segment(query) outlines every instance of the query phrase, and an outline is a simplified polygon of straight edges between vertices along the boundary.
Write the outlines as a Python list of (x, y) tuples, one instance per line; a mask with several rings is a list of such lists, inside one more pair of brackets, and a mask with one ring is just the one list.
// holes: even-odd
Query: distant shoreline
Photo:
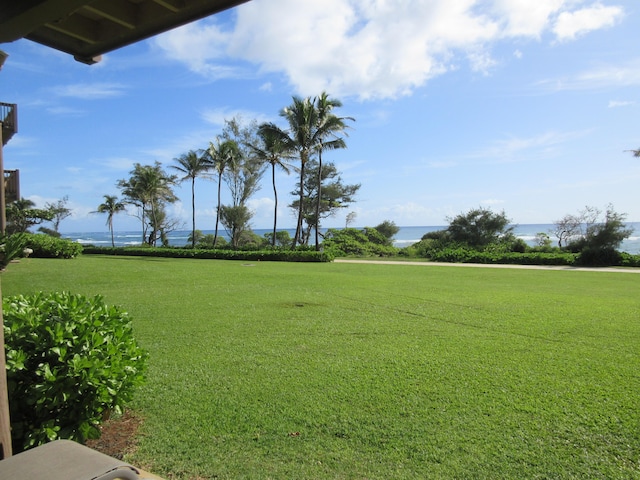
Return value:
[[(446, 229), (446, 225), (441, 226), (402, 226), (394, 238), (394, 247), (403, 248), (419, 241), (423, 235), (429, 232)], [(550, 232), (555, 224), (524, 224), (514, 226), (514, 234), (533, 247), (537, 233), (547, 233), (555, 246), (557, 239)], [(62, 233), (62, 236), (82, 244), (90, 244), (98, 246), (111, 246), (111, 234), (107, 232), (74, 232)], [(627, 225), (634, 229), (632, 236), (623, 243), (620, 250), (632, 254), (640, 254), (640, 222), (627, 222)], [(140, 245), (142, 241), (142, 233), (138, 231), (114, 231), (114, 238), (116, 246), (129, 246)], [(186, 246), (192, 230), (180, 230), (172, 232), (168, 235), (169, 244), (175, 246)], [(272, 229), (253, 229), (257, 235), (262, 236), (266, 233), (271, 233)], [(295, 233), (295, 228), (278, 228), (279, 231), (288, 231), (292, 237)], [(225, 229), (219, 229), (219, 235), (228, 238)], [(213, 234), (215, 230), (201, 230), (205, 234)], [(325, 232), (328, 228), (324, 228), (320, 231)]]

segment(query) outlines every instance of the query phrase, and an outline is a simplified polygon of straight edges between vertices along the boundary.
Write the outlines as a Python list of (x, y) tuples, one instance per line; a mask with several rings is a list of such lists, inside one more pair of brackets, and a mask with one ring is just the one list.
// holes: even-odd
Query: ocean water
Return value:
[[(401, 228), (394, 238), (394, 246), (402, 248), (418, 242), (425, 233), (445, 229), (447, 226), (411, 226)], [(525, 224), (515, 226), (514, 231), (516, 236), (523, 239), (528, 244), (534, 246), (537, 233), (547, 233), (554, 244), (558, 242), (552, 232), (554, 224)], [(80, 232), (78, 233), (63, 233), (62, 236), (83, 244), (90, 244), (98, 246), (111, 246), (111, 237), (109, 232)], [(633, 254), (640, 254), (640, 221), (626, 224), (635, 230), (632, 234), (621, 246), (620, 250)], [(114, 232), (115, 246), (129, 246), (140, 245), (142, 241), (142, 232), (129, 231), (127, 232)], [(170, 245), (179, 246), (188, 245), (188, 238), (191, 230), (171, 232), (168, 237)], [(270, 233), (273, 229), (255, 229), (254, 232), (260, 236)], [(228, 239), (225, 230), (221, 229), (218, 234)], [(295, 229), (286, 229), (292, 237), (295, 233)], [(214, 230), (204, 230), (205, 234), (214, 234)]]

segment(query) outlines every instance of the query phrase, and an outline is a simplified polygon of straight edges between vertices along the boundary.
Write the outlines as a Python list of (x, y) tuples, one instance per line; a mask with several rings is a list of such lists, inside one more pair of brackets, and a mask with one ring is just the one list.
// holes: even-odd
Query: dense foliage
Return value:
[(24, 256), (25, 242), (26, 234), (13, 234), (15, 235), (4, 236), (0, 236), (0, 271), (4, 270), (12, 260)]
[(255, 250), (215, 249), (154, 247), (101, 247), (87, 246), (84, 250), (84, 254), (96, 254), (130, 256), (141, 256), (175, 258), (188, 258), (230, 260), (263, 261), (315, 262), (331, 262), (334, 258), (333, 252), (328, 251), (316, 252), (307, 247), (299, 247), (293, 251), (286, 248), (278, 248)]
[(506, 237), (512, 236), (513, 227), (508, 226), (511, 222), (504, 212), (496, 213), (484, 208), (474, 208), (468, 212), (449, 219), (450, 223), (446, 231), (452, 242), (464, 244), (468, 245), (472, 247), (480, 248), (490, 244), (498, 242)]
[(557, 221), (554, 233), (559, 238), (558, 247), (552, 247), (550, 237), (545, 233), (539, 233), (536, 238), (536, 246), (531, 247), (522, 239), (515, 236), (504, 212), (497, 214), (485, 209), (473, 209), (465, 214), (461, 214), (453, 218), (448, 228), (425, 234), (419, 242), (401, 250), (403, 256), (425, 258), (432, 261), (464, 263), (477, 263), (554, 265), (605, 266), (640, 266), (640, 256), (620, 253), (618, 249), (624, 239), (628, 238), (632, 231), (624, 223), (624, 215), (616, 213), (609, 205), (602, 222), (596, 221), (600, 213), (596, 208), (588, 207), (578, 216), (568, 215)]
[(48, 208), (41, 209), (35, 208), (35, 203), (30, 200), (22, 198), (11, 203), (6, 206), (6, 233), (10, 235), (17, 233), (25, 233), (32, 227), (40, 224), (46, 221), (52, 221), (55, 213)]
[(168, 233), (177, 227), (177, 220), (168, 217), (166, 211), (166, 204), (175, 203), (178, 199), (174, 193), (173, 188), (177, 181), (178, 176), (167, 174), (157, 160), (154, 165), (143, 165), (135, 163), (128, 179), (122, 179), (117, 182), (117, 186), (121, 190), (125, 203), (137, 207), (137, 216), (141, 220), (142, 236), (142, 242), (155, 246), (159, 238), (164, 245)]
[(375, 228), (366, 227), (362, 230), (353, 228), (337, 229), (329, 229), (325, 234), (323, 245), (325, 251), (331, 252), (336, 256), (392, 256), (397, 254), (399, 250), (391, 245), (389, 239)]
[(131, 397), (135, 387), (142, 383), (147, 354), (137, 345), (133, 336), (131, 323), (127, 313), (114, 306), (107, 306), (100, 296), (89, 298), (68, 293), (41, 293), (8, 297), (3, 300), (5, 347), (13, 447), (16, 452), (59, 438), (70, 439), (82, 442), (87, 439), (100, 437), (99, 424), (110, 411), (119, 411)]
[(24, 235), (24, 246), (32, 250), (29, 256), (40, 258), (73, 258), (82, 253), (83, 249), (82, 245), (71, 240), (59, 238), (44, 234), (36, 234), (28, 233)]
[[(312, 232), (324, 219), (335, 216), (340, 209), (346, 208), (355, 201), (355, 197), (360, 188), (361, 184), (345, 184), (334, 164), (330, 162), (323, 164), (321, 169), (318, 161), (310, 160), (307, 165), (302, 185), (303, 193), (303, 202), (302, 207), (303, 225), (300, 238), (302, 244), (308, 245), (312, 237)], [(295, 197), (299, 197), (289, 205), (295, 212), (300, 211), (300, 182), (291, 193)]]

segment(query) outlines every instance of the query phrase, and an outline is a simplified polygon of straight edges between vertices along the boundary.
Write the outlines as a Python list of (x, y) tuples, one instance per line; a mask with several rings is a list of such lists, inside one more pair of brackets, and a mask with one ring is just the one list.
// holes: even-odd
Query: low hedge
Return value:
[(430, 260), (436, 262), (463, 263), (494, 264), (506, 264), (564, 266), (569, 266), (574, 265), (578, 256), (577, 254), (561, 252), (556, 253), (534, 252), (523, 253), (515, 252), (484, 252), (462, 248), (447, 248), (439, 250), (429, 250), (427, 257)]
[(253, 251), (249, 250), (196, 249), (186, 248), (154, 247), (106, 247), (84, 246), (83, 254), (94, 254), (128, 256), (143, 256), (173, 258), (186, 258), (255, 261), (277, 261), (300, 262), (330, 262), (335, 258), (330, 252), (324, 251), (319, 252), (310, 250), (257, 250)]

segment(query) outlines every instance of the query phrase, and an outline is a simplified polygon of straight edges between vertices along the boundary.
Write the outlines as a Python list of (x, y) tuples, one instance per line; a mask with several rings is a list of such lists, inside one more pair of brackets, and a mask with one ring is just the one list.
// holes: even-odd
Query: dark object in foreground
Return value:
[(0, 461), (0, 478), (63, 480), (110, 480), (118, 478), (125, 480), (138, 480), (140, 471), (132, 466), (69, 440), (58, 440), (32, 449)]

